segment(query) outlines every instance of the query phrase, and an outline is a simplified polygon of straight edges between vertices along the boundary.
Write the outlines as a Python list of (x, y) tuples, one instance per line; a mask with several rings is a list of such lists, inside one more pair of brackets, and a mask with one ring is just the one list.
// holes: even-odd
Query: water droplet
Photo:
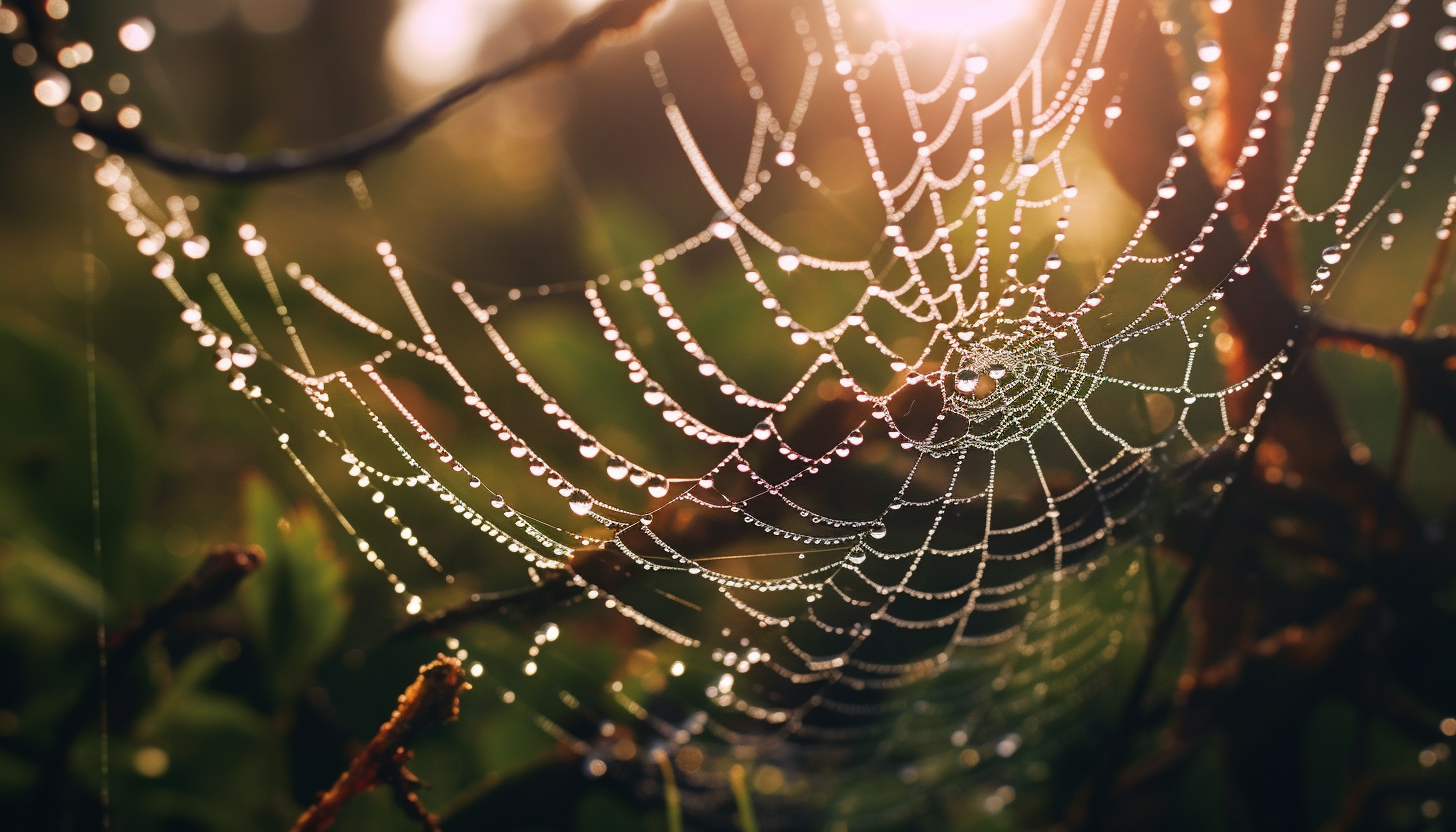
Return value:
[(1335, 246), (1331, 246), (1324, 249), (1321, 254), (1321, 258), (1325, 263), (1333, 265), (1340, 261), (1342, 253), (1339, 247)]
[(965, 393), (970, 393), (974, 391), (980, 375), (970, 368), (966, 368), (958, 371), (955, 378), (955, 387), (958, 392)]
[(257, 359), (258, 355), (257, 351), (254, 345), (250, 343), (241, 343), (232, 348), (232, 363), (240, 369), (246, 369), (254, 365)]
[(726, 239), (732, 236), (737, 226), (732, 222), (724, 212), (720, 211), (714, 217), (710, 224), (709, 229), (713, 236), (719, 239)]
[(155, 26), (147, 17), (135, 17), (122, 24), (118, 31), (118, 38), (120, 42), (128, 51), (141, 52), (150, 47), (154, 40), (156, 32)]
[(1204, 40), (1197, 45), (1197, 53), (1199, 58), (1205, 62), (1212, 62), (1217, 60), (1221, 56), (1222, 52), (1220, 44), (1216, 41), (1212, 40)]
[(800, 264), (800, 257), (797, 249), (790, 247), (785, 247), (780, 250), (777, 260), (779, 267), (786, 271), (792, 271), (798, 268)]
[(772, 426), (768, 419), (757, 424), (753, 430), (753, 436), (759, 440), (765, 440), (769, 438), (772, 433)]
[(64, 103), (70, 94), (71, 86), (69, 78), (58, 72), (52, 72), (47, 74), (34, 85), (34, 95), (41, 104), (48, 107), (56, 107)]
[(1187, 148), (1196, 143), (1196, 137), (1191, 128), (1185, 125), (1179, 128), (1175, 135), (1176, 141), (1179, 146)]
[(876, 523), (869, 531), (869, 536), (875, 539), (882, 539), (886, 537), (888, 533), (888, 528), (882, 523)]
[(1226, 183), (1228, 188), (1232, 190), (1241, 190), (1246, 184), (1242, 172), (1236, 170), (1231, 174)]
[(1381, 240), (1381, 246), (1383, 250), (1389, 250), (1392, 246), (1395, 238), (1393, 234), (1386, 233), (1381, 235), (1380, 242)]
[(987, 371), (987, 375), (994, 380), (998, 380), (1004, 377), (1007, 371), (1003, 364), (992, 364)]
[(1234, 268), (1234, 272), (1239, 275), (1247, 275), (1251, 270), (1251, 266), (1247, 260), (1241, 259)]
[(1453, 75), (1450, 71), (1443, 69), (1439, 69), (1430, 73), (1427, 78), (1427, 83), (1430, 89), (1434, 92), (1440, 93), (1450, 90), (1453, 84)]
[(1176, 195), (1177, 191), (1176, 184), (1170, 179), (1164, 179), (1159, 184), (1157, 188), (1157, 193), (1160, 198), (1165, 199), (1170, 199)]
[(1331, 275), (1332, 273), (1329, 267), (1322, 265), (1316, 271), (1316, 278), (1321, 281), (1327, 280)]
[(1062, 264), (1062, 260), (1059, 254), (1054, 252), (1049, 254), (1046, 260), (1046, 268), (1049, 270), (1055, 270), (1060, 268)]
[(570, 508), (576, 515), (580, 516), (588, 514), (592, 509), (594, 505), (593, 499), (586, 493), (580, 490), (574, 490), (568, 498), (568, 504)]
[(581, 456), (587, 459), (591, 459), (597, 456), (600, 451), (600, 445), (594, 440), (589, 438), (581, 440), (578, 448)]
[(1390, 211), (1387, 217), (1387, 221), (1393, 225), (1398, 225), (1404, 220), (1403, 212), (1398, 209)]
[(195, 235), (182, 243), (182, 249), (184, 254), (191, 259), (199, 259), (206, 255), (210, 247), (210, 242), (207, 237), (200, 235)]
[(668, 492), (668, 486), (666, 480), (659, 476), (653, 476), (648, 479), (647, 484), (647, 489), (650, 495), (656, 498), (661, 498), (666, 496)]
[(1435, 33), (1435, 41), (1439, 48), (1445, 51), (1456, 51), (1456, 27), (1447, 26), (1442, 28)]

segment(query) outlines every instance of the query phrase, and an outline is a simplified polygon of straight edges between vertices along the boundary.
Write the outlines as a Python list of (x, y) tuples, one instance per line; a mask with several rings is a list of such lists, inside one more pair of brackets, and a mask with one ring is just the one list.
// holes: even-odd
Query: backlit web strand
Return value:
[[(1053, 686), (1072, 708), (1118, 645), (1140, 585), (1137, 565), (1107, 545), (1149, 513), (1149, 491), (1207, 463), (1212, 494), (1224, 487), (1216, 462), (1247, 451), (1288, 355), (1261, 357), (1231, 379), (1218, 309), (1275, 223), (1330, 224), (1323, 265), (1309, 289), (1317, 296), (1358, 235), (1416, 173), (1440, 106), (1427, 102), (1404, 168), (1362, 220), (1347, 228), (1395, 77), (1382, 69), (1346, 187), (1328, 208), (1312, 213), (1297, 197), (1343, 61), (1393, 35), (1410, 18), (1399, 1), (1362, 36), (1333, 44), (1303, 142), (1275, 204), (1259, 217), (1235, 263), (1199, 257), (1225, 225), (1231, 193), (1245, 188), (1246, 163), (1265, 146), (1287, 71), (1296, 0), (1287, 0), (1244, 145), (1197, 234), (1178, 244), (1156, 223), (1198, 138), (1193, 128), (1137, 141), (1172, 150), (1161, 180), (1089, 292), (1087, 268), (1062, 266), (1079, 196), (1072, 150), (1084, 132), (1117, 129), (1122, 104), (1087, 118), (1107, 74), (1102, 65), (1123, 29), (1116, 0), (1051, 2), (1029, 56), (1003, 89), (985, 88), (992, 60), (969, 34), (940, 54), (949, 62), (920, 86), (916, 36), (861, 31), (827, 0), (819, 17), (790, 13), (804, 55), (787, 116), (768, 104), (771, 91), (724, 0), (708, 2), (755, 113), (742, 177), (718, 175), (672, 88), (670, 64), (655, 50), (644, 57), (667, 124), (707, 199), (707, 227), (644, 259), (633, 274), (516, 290), (490, 303), (459, 281), (451, 290), (521, 389), (490, 388), (452, 361), (389, 242), (376, 251), (413, 324), (408, 335), (370, 319), (344, 299), (372, 289), (331, 289), (290, 262), (292, 285), (381, 344), (364, 362), (320, 374), (310, 362), (256, 228), (239, 230), (297, 359), (264, 345), (217, 274), (206, 277), (242, 338), (208, 320), (186, 287), (204, 285), (166, 251), (177, 240), (187, 261), (207, 256), (179, 197), (156, 205), (117, 156), (96, 170), (115, 210), (235, 389), (275, 419), (274, 403), (249, 372), (259, 357), (294, 381), (316, 408), (317, 433), (415, 556), (453, 580), (404, 515), (405, 492), (426, 490), (530, 570), (570, 570), (595, 602), (698, 654), (686, 664), (713, 666), (703, 715), (662, 718), (618, 681), (614, 701), (674, 748), (711, 737), (792, 760), (794, 743), (872, 741), (870, 760), (959, 761), (1014, 754), (1024, 738), (1006, 725), (1054, 720)], [(562, 312), (561, 326), (596, 326), (627, 380), (663, 423), (625, 426), (644, 438), (667, 429), (710, 448), (715, 461), (695, 469), (640, 460), (596, 436), (589, 415), (568, 410), (498, 326), (517, 303), (580, 293), (582, 315)], [(884, 226), (860, 259), (837, 259), (775, 235), (757, 207), (768, 190), (798, 183), (827, 200), (836, 198), (801, 148), (817, 115), (836, 108), (852, 122)], [(678, 302), (680, 266), (717, 253), (736, 265), (757, 304), (781, 334), (785, 362), (813, 353), (786, 388), (766, 391), (733, 376), (733, 350), (710, 349)], [(518, 487), (472, 471), (391, 388), (380, 368), (404, 375), (441, 371), (517, 463), (565, 503), (559, 517), (533, 517), (514, 502)], [(638, 291), (664, 337), (677, 344), (722, 400), (708, 403), (652, 370), (622, 324)], [(286, 432), (279, 443), (413, 615), (424, 603), (384, 561), (386, 546), (365, 539), (324, 492)], [(815, 275), (858, 294), (828, 326), (773, 289)], [(344, 408), (364, 414), (393, 455), (365, 459), (337, 420)], [(512, 423), (499, 403), (513, 396), (539, 405), (547, 425)], [(575, 735), (540, 714), (543, 728), (591, 755), (602, 738)], [(809, 393), (841, 389), (835, 416)], [(595, 578), (605, 561), (625, 575), (609, 588)], [(683, 534), (678, 514), (722, 535)], [(787, 427), (804, 408), (821, 430)], [(554, 425), (575, 453), (539, 438)], [(1055, 297), (1063, 284), (1081, 298), (1068, 305)], [(1190, 287), (1195, 268), (1220, 277)], [(412, 355), (430, 370), (398, 367)]]

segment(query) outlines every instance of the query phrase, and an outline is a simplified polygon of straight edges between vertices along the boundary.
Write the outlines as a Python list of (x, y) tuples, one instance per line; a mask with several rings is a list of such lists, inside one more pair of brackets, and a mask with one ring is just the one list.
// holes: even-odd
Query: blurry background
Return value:
[[(315, 503), (262, 419), (231, 392), (104, 204), (91, 176), (96, 161), (74, 149), (52, 112), (35, 104), (30, 74), (12, 64), (0, 71), (0, 674), (0, 827), (95, 829), (99, 731), (88, 720), (72, 753), (73, 789), (59, 802), (35, 803), (52, 737), (95, 671), (95, 609), (104, 590), (112, 624), (120, 628), (193, 569), (209, 544), (261, 543), (270, 561), (233, 601), (184, 620), (148, 643), (137, 663), (111, 671), (111, 795), (118, 830), (256, 830), (285, 828), (339, 773), (439, 641), (385, 641), (400, 617), (399, 602)], [(457, 278), (483, 299), (513, 287), (630, 273), (638, 259), (702, 228), (712, 213), (664, 122), (641, 52), (658, 49), (708, 155), (731, 170), (748, 138), (754, 112), (702, 1), (676, 0), (640, 40), (606, 47), (573, 69), (540, 73), (480, 96), (404, 149), (374, 158), (354, 180), (335, 170), (250, 186), (178, 181), (138, 168), (153, 194), (196, 194), (202, 206), (193, 216), (238, 275), (247, 270), (233, 231), (241, 221), (256, 224), (281, 262), (295, 260), (335, 289), (360, 285), (350, 300), (383, 317), (394, 307), (372, 246), (387, 237), (425, 299), (444, 298)], [(145, 129), (176, 144), (242, 152), (313, 145), (372, 124), (551, 36), (592, 0), (124, 0), (71, 6), (65, 29), (96, 47), (87, 78), (141, 108)], [(659, 797), (632, 777), (587, 778), (579, 761), (485, 683), (464, 698), (461, 722), (426, 734), (412, 768), (433, 787), (424, 796), (451, 829), (665, 829)], [(1162, 813), (1144, 829), (1450, 828), (1439, 787), (1416, 789), (1351, 827), (1331, 827), (1363, 770), (1404, 783), (1451, 777), (1445, 744), (1421, 740), (1338, 698), (1321, 701), (1304, 730), (1300, 826), (1285, 826), (1287, 815), (1231, 798), (1217, 744), (1159, 785)], [(1455, 165), (1449, 130), (1432, 139), (1431, 179), (1405, 211), (1425, 225), (1399, 228), (1379, 263), (1345, 278), (1329, 313), (1377, 330), (1396, 330), (1424, 274)], [(858, 144), (833, 122), (812, 146), (841, 212), (830, 217), (778, 205), (777, 227), (833, 257), (857, 253), (879, 227)], [(1389, 461), (1400, 405), (1400, 377), (1380, 356), (1324, 350), (1315, 361), (1335, 395), (1349, 456), (1378, 469)], [(1070, 747), (1046, 799), (1006, 805), (989, 786), (970, 809), (921, 819), (922, 828), (1038, 828), (1058, 816), (1093, 757), (1097, 729), (1111, 721), (1117, 701), (1087, 700), (1088, 742)], [(540, 377), (567, 379), (602, 359), (593, 325), (548, 297), (502, 324)], [(1440, 540), (1456, 498), (1456, 451), (1424, 417), (1417, 419), (1402, 489), (1433, 541)], [(624, 671), (643, 676), (660, 662), (639, 632), (564, 622), (563, 661), (590, 679)], [(437, 523), (430, 545), (462, 578), (423, 595), (435, 608), (520, 574), (456, 524)], [(104, 588), (92, 555), (84, 347), (86, 270), (95, 270)], [(730, 296), (705, 287), (683, 310), (702, 338), (742, 341), (734, 375), (748, 387), (777, 388), (785, 379), (734, 316), (707, 314)], [(490, 437), (477, 438), (437, 379), (390, 379), (445, 442), (501, 456)], [(1083, 182), (1112, 239), (1138, 210), (1098, 159), (1083, 159)], [(357, 357), (357, 343), (324, 313), (300, 302), (294, 314), (323, 366)], [(471, 653), (514, 667), (535, 621), (472, 624)], [(343, 829), (411, 829), (384, 793), (355, 800), (340, 823)], [(1425, 584), (1436, 614), (1399, 632), (1450, 642), (1450, 570)], [(793, 101), (802, 55), (756, 59), (779, 109)], [(647, 413), (627, 385), (589, 404), (621, 426)], [(156, 22), (156, 43), (142, 54), (123, 51), (114, 33), (133, 14)], [(733, 6), (764, 30), (787, 27), (792, 4), (752, 0)], [(1390, 657), (1446, 684), (1451, 653), (1435, 648)], [(684, 384), (703, 384), (673, 345), (637, 342)], [(657, 447), (625, 427), (602, 438), (648, 458), (701, 451)], [(1427, 2), (1410, 32), (1429, 54), (1428, 33), (1447, 19)], [(1358, 102), (1333, 114), (1355, 136), (1366, 115)], [(1449, 297), (1437, 297), (1431, 326), (1456, 321)], [(1285, 458), (1262, 459), (1258, 476), (1279, 483)], [(1158, 7), (1169, 20), (1197, 20), (1193, 4)], [(1088, 270), (1106, 267), (1095, 237), (1084, 241)], [(446, 334), (473, 332), (464, 315), (436, 325)], [(1168, 669), (1154, 697), (1171, 695), (1179, 674)], [(1226, 713), (1234, 737), (1247, 713)], [(1150, 54), (1147, 73), (1169, 71)], [(1170, 583), (1183, 562), (1169, 556)]]

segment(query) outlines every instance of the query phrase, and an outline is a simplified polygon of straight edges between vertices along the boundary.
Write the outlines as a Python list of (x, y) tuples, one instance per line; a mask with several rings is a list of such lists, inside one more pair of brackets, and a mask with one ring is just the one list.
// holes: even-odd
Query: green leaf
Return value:
[(344, 565), (332, 547), (319, 514), (307, 505), (287, 512), (274, 488), (258, 475), (249, 475), (244, 482), (244, 513), (247, 520), (249, 540), (263, 548), (266, 557), (262, 568), (245, 583), (239, 595), (256, 642), (271, 671), (276, 692), (285, 699), (296, 695), (308, 682), (316, 665), (337, 641), (351, 606), (344, 590)]

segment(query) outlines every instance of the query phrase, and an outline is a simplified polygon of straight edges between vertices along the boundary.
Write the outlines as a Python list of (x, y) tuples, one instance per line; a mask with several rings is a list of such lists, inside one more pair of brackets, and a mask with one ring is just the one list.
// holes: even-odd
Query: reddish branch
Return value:
[(426, 726), (452, 722), (458, 716), (458, 699), (461, 692), (469, 688), (458, 659), (441, 654), (432, 662), (422, 667), (417, 678), (399, 699), (399, 706), (329, 790), (321, 794), (292, 827), (292, 832), (320, 832), (330, 827), (349, 800), (380, 785), (390, 785), (397, 801), (409, 816), (428, 830), (439, 830), (437, 819), (419, 802), (416, 792), (422, 784), (405, 766), (413, 756), (410, 747)]

